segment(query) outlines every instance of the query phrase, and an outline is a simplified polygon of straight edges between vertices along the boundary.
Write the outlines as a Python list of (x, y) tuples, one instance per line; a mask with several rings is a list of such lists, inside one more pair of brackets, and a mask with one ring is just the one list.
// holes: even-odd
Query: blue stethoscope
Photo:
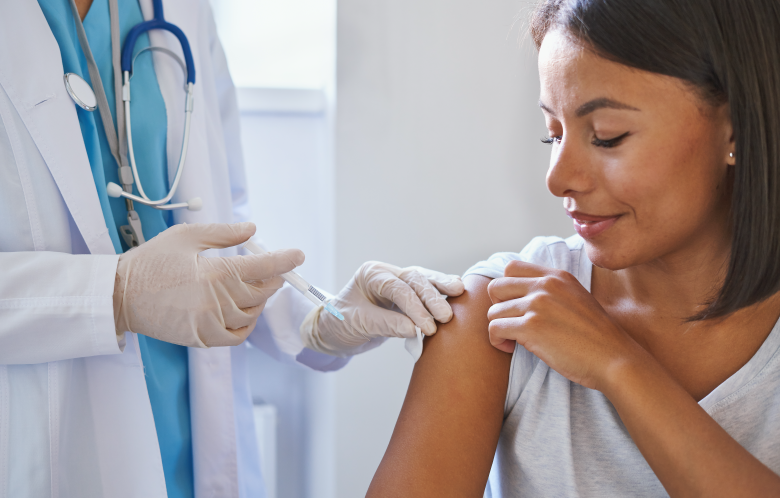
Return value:
[[(74, 0), (70, 0), (72, 12), (76, 21), (77, 32), (82, 49), (86, 57), (90, 76), (94, 86), (94, 90), (78, 75), (69, 72), (64, 78), (67, 91), (78, 105), (88, 111), (99, 110), (112, 153), (120, 166), (119, 175), (122, 186), (112, 182), (107, 183), (107, 194), (114, 198), (125, 197), (128, 209), (128, 225), (121, 228), (122, 235), (131, 247), (144, 243), (140, 222), (132, 203), (136, 202), (162, 210), (186, 208), (194, 212), (201, 209), (202, 201), (197, 197), (181, 203), (170, 203), (180, 182), (187, 153), (194, 97), (195, 71), (193, 58), (188, 40), (182, 30), (164, 19), (162, 0), (153, 0), (154, 18), (134, 26), (128, 33), (119, 58), (119, 28), (117, 0), (108, 0), (111, 19), (112, 56), (115, 78), (121, 73), (122, 82), (121, 95), (116, 94), (117, 123), (123, 120), (124, 130), (115, 131), (103, 84), (86, 37)], [(177, 60), (185, 73), (186, 83), (185, 119), (181, 151), (176, 173), (168, 194), (162, 199), (152, 200), (145, 193), (139, 176), (133, 149), (130, 104), (131, 97), (130, 86), (135, 58), (145, 51), (161, 51)], [(133, 55), (136, 42), (142, 34), (155, 29), (169, 31), (179, 40), (184, 58), (183, 62), (174, 52), (161, 47), (148, 47)], [(132, 194), (133, 182), (137, 187), (139, 195)], [(130, 160), (128, 167), (125, 151)]]

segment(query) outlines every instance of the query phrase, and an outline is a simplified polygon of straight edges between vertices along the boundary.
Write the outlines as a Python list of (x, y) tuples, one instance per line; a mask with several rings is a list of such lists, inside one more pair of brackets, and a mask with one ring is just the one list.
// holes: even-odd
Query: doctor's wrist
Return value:
[(300, 338), (302, 343), (305, 348), (321, 353), (337, 356), (337, 353), (327, 346), (320, 335), (319, 326), (319, 322), (325, 306), (320, 305), (313, 308), (306, 316), (299, 329)]
[[(126, 280), (123, 273), (118, 268), (115, 275), (113, 297), (113, 308), (115, 327), (118, 340), (123, 340), (125, 331), (128, 331), (128, 326), (124, 318), (124, 314), (122, 308), (123, 305)], [(121, 268), (121, 261), (119, 265)]]

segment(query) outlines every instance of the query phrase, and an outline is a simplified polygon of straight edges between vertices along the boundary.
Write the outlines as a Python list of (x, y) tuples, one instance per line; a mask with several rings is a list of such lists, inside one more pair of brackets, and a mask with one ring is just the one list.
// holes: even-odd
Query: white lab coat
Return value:
[[(128, 332), (126, 348), (121, 352), (114, 331), (112, 294), (117, 260), (99, 204), (74, 105), (64, 88), (62, 64), (58, 47), (36, 0), (17, 0), (0, 4), (0, 498), (35, 497), (165, 497), (166, 492), (160, 454), (137, 339)], [(174, 211), (175, 222), (233, 222), (248, 219), (245, 182), (239, 137), (239, 119), (235, 93), (207, 0), (165, 0), (165, 17), (187, 33), (198, 73), (187, 166), (173, 202), (201, 196), (204, 207), (200, 212)], [(245, 367), (245, 346), (233, 348), (189, 349), (189, 366), (196, 497), (263, 496)], [(275, 337), (297, 333), (298, 325), (311, 305), (287, 286), (270, 301), (249, 341), (283, 360), (296, 361), (275, 347)], [(184, 99), (182, 71), (163, 55), (155, 54), (155, 67), (168, 115), (168, 165), (175, 169), (180, 151)], [(346, 361), (304, 350), (296, 359), (320, 370), (340, 368)], [(180, 52), (179, 44), (167, 33), (152, 31), (151, 43)], [(145, 18), (152, 18), (151, 0), (140, 0)], [(235, 248), (218, 252), (223, 255), (235, 254)]]

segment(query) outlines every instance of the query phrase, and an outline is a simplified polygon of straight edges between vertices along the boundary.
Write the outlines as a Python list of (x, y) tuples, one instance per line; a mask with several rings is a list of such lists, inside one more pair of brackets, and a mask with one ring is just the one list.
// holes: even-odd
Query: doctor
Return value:
[[(186, 166), (172, 202), (201, 197), (202, 211), (166, 211), (108, 196), (107, 182), (121, 183), (118, 161), (124, 164), (126, 148), (110, 143), (111, 129), (116, 130), (116, 82), (112, 54), (133, 26), (153, 16), (153, 0), (72, 0), (18, 0), (0, 5), (0, 497), (251, 497), (263, 495), (245, 367), (245, 339), (274, 356), (324, 371), (342, 368), (349, 356), (377, 346), (386, 337), (411, 337), (417, 325), (428, 335), (453, 315), (443, 296), (462, 293), (460, 279), (423, 269), (402, 269), (380, 263), (366, 263), (333, 301), (352, 326), (320, 312), (278, 277), (302, 263), (304, 255), (295, 249), (242, 257), (235, 247), (255, 234), (248, 216), (235, 93), (207, 0), (164, 0), (165, 17), (188, 36), (197, 77)], [(146, 193), (155, 200), (165, 196), (176, 172), (183, 137), (185, 74), (166, 52), (141, 53), (133, 69), (132, 130), (135, 156)], [(80, 74), (94, 89), (101, 85), (113, 120), (107, 124), (98, 112), (77, 108), (62, 82), (64, 73)], [(183, 55), (178, 41), (167, 32), (152, 31), (139, 37), (134, 53), (152, 45)], [(119, 15), (112, 44), (111, 10)], [(140, 226), (127, 221), (130, 210), (137, 213)]]

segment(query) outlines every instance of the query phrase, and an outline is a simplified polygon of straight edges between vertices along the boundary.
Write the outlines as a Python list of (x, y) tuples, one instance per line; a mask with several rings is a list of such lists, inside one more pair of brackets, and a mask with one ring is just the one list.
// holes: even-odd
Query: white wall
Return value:
[[(527, 41), (519, 47), (519, 29), (510, 30), (514, 20), (528, 5), (523, 0), (339, 0), (338, 8), (335, 241), (336, 287), (346, 283), (356, 268), (365, 260), (381, 260), (400, 265), (422, 265), (457, 274), (496, 251), (519, 250), (535, 235), (570, 235), (573, 231), (560, 202), (549, 194), (543, 184), (550, 150), (538, 140), (547, 134), (537, 105), (539, 88), (535, 52)], [(362, 498), (388, 442), (411, 374), (412, 362), (397, 339), (375, 351), (362, 355), (336, 376), (336, 497)]]

